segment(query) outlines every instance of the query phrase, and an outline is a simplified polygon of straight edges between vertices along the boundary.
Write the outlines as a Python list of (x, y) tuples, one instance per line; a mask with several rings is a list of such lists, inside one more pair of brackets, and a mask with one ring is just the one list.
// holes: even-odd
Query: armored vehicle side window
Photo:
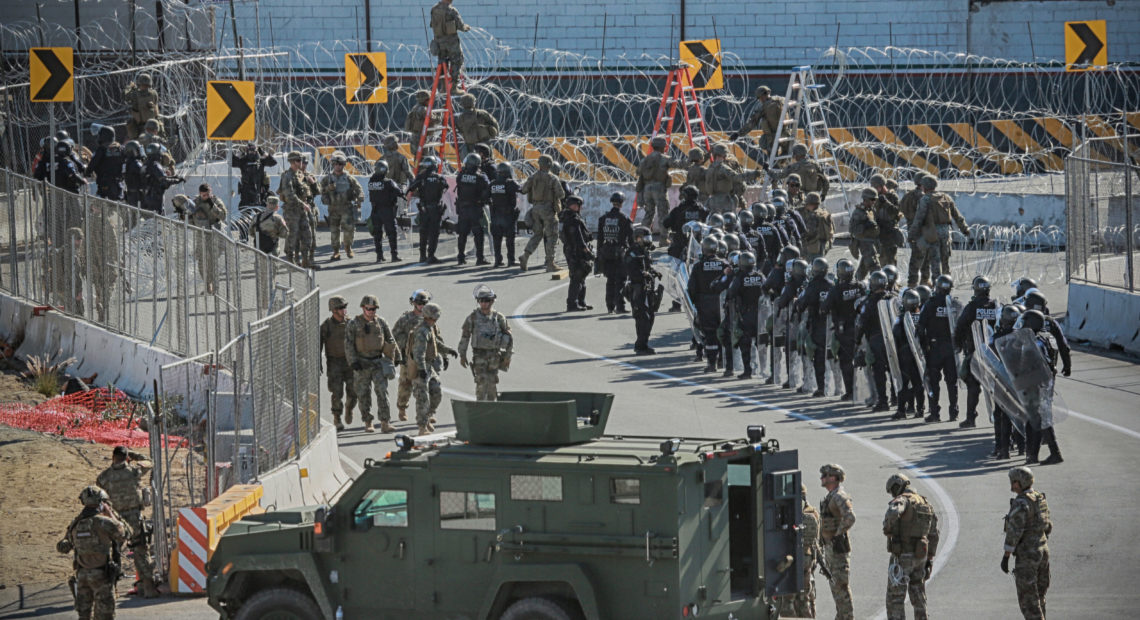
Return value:
[(611, 503), (620, 504), (640, 504), (640, 480), (627, 478), (615, 478), (611, 480)]
[(407, 491), (391, 489), (375, 489), (367, 492), (357, 505), (353, 512), (355, 529), (367, 529), (369, 525), (385, 527), (407, 527), (408, 523), (407, 506)]
[(511, 499), (516, 500), (545, 501), (562, 501), (563, 497), (562, 482), (562, 476), (516, 475), (512, 475), (510, 479), (511, 485)]
[(461, 492), (451, 492), (445, 491), (440, 493), (440, 529), (477, 530), (495, 531), (495, 495), (491, 493)]

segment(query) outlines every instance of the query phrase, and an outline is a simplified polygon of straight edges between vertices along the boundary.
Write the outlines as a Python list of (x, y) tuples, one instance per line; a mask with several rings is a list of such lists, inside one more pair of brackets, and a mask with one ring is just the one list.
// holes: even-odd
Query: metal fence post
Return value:
[(1133, 226), (1133, 209), (1134, 203), (1132, 191), (1131, 165), (1127, 154), (1128, 150), (1127, 132), (1122, 140), (1125, 154), (1124, 161), (1121, 167), (1124, 178), (1125, 236), (1125, 248), (1126, 252), (1125, 259), (1126, 266), (1125, 271), (1126, 285), (1129, 292), (1135, 292), (1134, 256), (1136, 231)]
[(216, 415), (219, 358), (217, 352), (211, 352), (209, 358), (212, 363), (206, 366), (206, 371), (210, 373), (210, 377), (207, 383), (210, 387), (206, 399), (207, 432), (206, 443), (206, 502), (210, 501), (218, 495), (217, 480), (217, 466), (216, 443), (217, 424)]
[(251, 428), (253, 440), (252, 469), (252, 475), (253, 479), (258, 479), (260, 470), (259, 464), (260, 448), (259, 437), (257, 431), (257, 420), (258, 416), (257, 405), (257, 390), (253, 388), (254, 383), (256, 380), (256, 370), (254, 366), (253, 341), (253, 332), (252, 323), (247, 323), (248, 345), (249, 374), (250, 392), (251, 414)]
[(300, 422), (299, 393), (298, 384), (300, 380), (297, 363), (297, 347), (295, 315), (296, 303), (290, 303), (288, 312), (289, 320), (289, 333), (290, 351), (295, 352), (291, 357), (292, 377), (294, 432), (294, 454), (300, 456)]
[(10, 289), (16, 296), (20, 296), (21, 291), (20, 288), (19, 273), (17, 257), (17, 226), (15, 214), (16, 205), (15, 196), (15, 192), (12, 185), (12, 172), (9, 170), (5, 170), (5, 182), (9, 207), (9, 235), (10, 285)]

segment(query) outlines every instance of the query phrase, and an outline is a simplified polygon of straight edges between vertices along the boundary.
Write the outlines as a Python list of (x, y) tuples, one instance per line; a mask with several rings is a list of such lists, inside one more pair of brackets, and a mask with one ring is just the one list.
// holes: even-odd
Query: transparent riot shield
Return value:
[(995, 340), (995, 347), (999, 357), (1008, 371), (1013, 388), (1028, 417), (1028, 423), (1038, 429), (1050, 428), (1053, 424), (1053, 398), (1054, 378), (1053, 373), (1044, 355), (1038, 346), (1036, 337), (1030, 329), (1022, 328)]
[(919, 372), (922, 378), (924, 389), (928, 397), (931, 394), (928, 382), (925, 363), (925, 355), (921, 346), (920, 347), (915, 332), (915, 328), (919, 315), (914, 313), (904, 313), (902, 323), (905, 335), (914, 357)]
[(697, 317), (694, 303), (688, 293), (689, 264), (675, 257), (667, 256), (658, 260), (657, 264), (663, 276), (661, 282), (665, 288), (665, 293), (671, 297), (681, 301), (682, 310), (689, 322), (693, 337), (703, 345), (703, 335), (696, 322)]
[(989, 326), (981, 323), (974, 323), (972, 327), (975, 346), (972, 369), (976, 371), (976, 376), (982, 384), (984, 392), (993, 396), (995, 406), (1008, 415), (1015, 427), (1023, 434), (1028, 417), (1024, 407), (1018, 399), (1008, 372), (995, 350), (990, 345), (993, 333)]
[(756, 346), (758, 359), (756, 367), (758, 376), (761, 368), (766, 378), (772, 377), (771, 323), (773, 316), (773, 305), (771, 299), (765, 295), (761, 295), (758, 305), (757, 328), (757, 337)]
[[(955, 332), (958, 319), (961, 315), (963, 310), (963, 306), (960, 300), (951, 296), (947, 296), (946, 310), (945, 314), (949, 324), (949, 331), (951, 335), (951, 342), (955, 343)], [(961, 361), (957, 346), (952, 346), (954, 358), (954, 367), (956, 370), (961, 368)], [(964, 388), (964, 379), (960, 372), (958, 377), (960, 385)]]
[(894, 307), (891, 299), (883, 299), (878, 302), (878, 314), (890, 372), (897, 390), (902, 384), (902, 377), (901, 366), (897, 352), (897, 344), (894, 339), (893, 326), (897, 319), (894, 314)]
[(827, 322), (827, 326), (825, 342), (827, 349), (825, 356), (827, 373), (831, 377), (832, 391), (832, 395), (837, 396), (844, 394), (844, 388), (841, 369), (839, 363), (839, 344), (838, 335), (835, 330), (833, 322), (825, 318)]

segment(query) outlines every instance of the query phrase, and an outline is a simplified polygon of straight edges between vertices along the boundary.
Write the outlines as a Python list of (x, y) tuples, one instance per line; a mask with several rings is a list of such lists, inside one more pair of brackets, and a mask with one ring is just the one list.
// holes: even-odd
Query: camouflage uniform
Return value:
[(826, 255), (831, 246), (834, 234), (831, 214), (819, 204), (819, 199), (817, 195), (808, 197), (809, 202), (813, 201), (817, 206), (814, 210), (810, 210), (805, 207), (798, 209), (806, 228), (802, 241), (802, 250), (806, 260), (811, 261), (818, 257)]
[(471, 28), (464, 23), (459, 13), (451, 4), (450, 0), (441, 0), (431, 8), (431, 27), (435, 38), (432, 44), (438, 57), (438, 62), (448, 64), (449, 72), (454, 84), (458, 80), (464, 61), (458, 32), (466, 32)]
[(860, 205), (852, 213), (849, 228), (852, 240), (852, 253), (861, 260), (854, 278), (861, 281), (866, 275), (880, 268), (878, 257), (879, 231), (874, 213), (869, 206)]
[(75, 553), (73, 564), (75, 572), (75, 607), (80, 620), (112, 620), (115, 615), (114, 582), (108, 573), (107, 566), (112, 558), (112, 549), (119, 546), (131, 536), (131, 530), (128, 525), (112, 516), (100, 515), (99, 508), (86, 507), (68, 527), (64, 538), (57, 543), (56, 548), (59, 553)]
[(443, 362), (443, 355), (456, 352), (444, 344), (438, 326), (422, 322), (414, 332), (412, 338), (411, 362), (416, 373), (413, 380), (413, 394), (416, 400), (416, 422), (422, 428), (434, 431), (430, 421), (435, 415), (442, 397), (439, 376)]
[[(912, 242), (908, 270), (908, 287), (915, 287), (921, 282), (932, 283), (929, 264), (925, 259), (925, 255), (918, 251), (917, 247)], [(916, 187), (906, 194), (900, 201), (899, 209), (902, 215), (906, 220), (908, 226), (914, 222), (918, 204), (923, 195), (922, 187), (918, 186), (916, 181)], [(918, 277), (921, 272), (921, 279)]]
[(475, 309), (465, 320), (462, 326), (462, 334), (458, 347), (461, 359), (465, 360), (469, 342), (472, 349), (472, 357), (469, 365), (474, 378), (476, 389), (476, 400), (497, 401), (498, 370), (508, 368), (511, 359), (513, 344), (510, 328), (504, 315), (492, 309), (489, 314), (483, 314), (480, 309)]
[[(157, 120), (159, 116), (157, 92), (150, 87), (142, 88), (133, 82), (125, 91), (124, 98), (129, 116), (126, 125), (127, 140), (133, 140), (139, 138), (147, 121), (153, 119)], [(150, 82), (149, 76), (144, 81)]]
[(309, 242), (304, 255), (307, 259), (308, 266), (315, 268), (315, 251), (317, 243), (316, 235), (319, 219), (319, 211), (316, 207), (315, 198), (321, 192), (315, 176), (308, 172), (309, 158), (306, 154), (302, 156), (301, 181), (308, 189), (308, 195), (311, 197), (308, 204), (309, 208), (307, 220), (309, 229)]
[(458, 98), (463, 111), (455, 117), (455, 126), (469, 152), (472, 152), (476, 144), (485, 144), (499, 135), (500, 127), (495, 117), (485, 110), (474, 107), (476, 102), (474, 95), (466, 94)]
[(840, 552), (835, 550), (833, 541), (836, 537), (847, 533), (856, 522), (851, 498), (840, 485), (830, 492), (822, 501), (820, 506), (821, 522), (821, 539), (826, 563), (832, 574), (830, 585), (836, 608), (836, 618), (840, 620), (852, 620), (854, 615), (850, 583), (850, 552)]
[(97, 316), (100, 322), (107, 322), (110, 301), (113, 297), (113, 289), (118, 278), (122, 260), (119, 250), (119, 236), (123, 229), (117, 209), (110, 204), (99, 201), (93, 201), (93, 217), (89, 219), (89, 227), (92, 237), (90, 245), (92, 260), (95, 267), (91, 271), (91, 282), (95, 300)]
[(197, 239), (194, 250), (194, 257), (197, 264), (199, 273), (206, 283), (207, 293), (214, 293), (217, 281), (217, 257), (219, 250), (215, 246), (215, 238), (211, 231), (216, 226), (225, 219), (228, 212), (220, 198), (212, 195), (205, 199), (199, 197), (194, 200), (194, 205), (188, 216), (188, 223), (203, 230), (193, 234)]
[(738, 171), (731, 161), (727, 160), (727, 148), (719, 144), (713, 147), (714, 161), (707, 169), (705, 173), (705, 190), (708, 195), (707, 207), (711, 213), (722, 213), (733, 211), (738, 205), (739, 197), (743, 195), (746, 181), (755, 179), (757, 173), (742, 173)]
[[(388, 136), (384, 139), (382, 157), (388, 166), (387, 178), (393, 181), (401, 188), (406, 188), (414, 177), (409, 161), (399, 150), (397, 140), (392, 136)], [(396, 214), (405, 213), (407, 209), (406, 196), (401, 194), (397, 201)], [(418, 141), (410, 145), (412, 149), (418, 148)], [(422, 116), (421, 118), (421, 126), (416, 128), (416, 136), (422, 127)]]
[(150, 553), (147, 535), (151, 525), (143, 519), (144, 504), (142, 489), (150, 484), (145, 479), (152, 470), (154, 464), (143, 455), (129, 452), (124, 455), (124, 461), (113, 464), (97, 476), (96, 484), (108, 493), (110, 502), (122, 520), (130, 529), (127, 546), (132, 551), (134, 564), (144, 594), (149, 597), (158, 596), (154, 578), (154, 564)]
[[(421, 315), (414, 310), (408, 310), (400, 316), (393, 328), (393, 335), (397, 343), (401, 345), (405, 352), (411, 350), (410, 338), (421, 323)], [(398, 386), (397, 405), (400, 420), (406, 420), (406, 411), (411, 395), (412, 386), (414, 378), (409, 366), (410, 357), (405, 356), (405, 363), (400, 366), (400, 376)]]
[[(308, 262), (304, 254), (312, 242), (312, 233), (308, 220), (310, 209), (308, 203), (312, 198), (308, 187), (303, 181), (302, 172), (291, 168), (282, 173), (278, 189), (279, 198), (284, 202), (283, 215), (289, 230), (289, 236), (286, 242), (285, 255), (286, 260), (299, 264)], [(299, 152), (291, 152), (288, 157), (290, 162), (302, 160)]]
[(707, 195), (705, 189), (707, 172), (706, 161), (706, 156), (703, 150), (698, 147), (694, 147), (688, 152), (689, 164), (686, 171), (686, 176), (685, 185), (692, 185), (697, 188), (698, 192), (697, 201), (703, 204)]
[[(653, 150), (638, 164), (638, 178), (635, 189), (639, 199), (638, 207), (643, 211), (642, 225), (658, 232), (661, 230), (661, 223), (670, 210), (666, 192), (671, 184), (670, 168), (680, 166), (663, 153), (669, 144), (664, 138), (658, 137), (651, 142)], [(655, 215), (659, 215), (656, 226), (654, 226)]]
[(814, 160), (807, 158), (807, 147), (798, 143), (793, 149), (793, 155), (797, 156), (794, 162), (780, 170), (772, 170), (768, 172), (772, 179), (779, 179), (788, 177), (794, 174), (799, 176), (801, 183), (801, 191), (805, 193), (814, 191), (820, 194), (821, 200), (825, 200), (830, 187), (828, 178), (821, 168)]
[[(331, 315), (319, 327), (319, 342), (325, 353), (325, 371), (328, 389), (331, 395), (331, 411), (338, 430), (342, 425), (342, 410), (343, 412), (343, 423), (351, 424), (353, 420), (353, 409), (357, 404), (354, 376), (346, 357), (346, 329), (348, 321), (339, 321)], [(330, 298), (330, 310), (334, 301)], [(347, 402), (341, 402), (347, 394)]]
[(895, 265), (897, 252), (903, 240), (901, 233), (898, 228), (901, 217), (898, 198), (895, 194), (876, 188), (879, 195), (873, 207), (876, 221), (879, 227), (880, 255), (882, 265)]
[(884, 518), (883, 531), (888, 539), (888, 549), (891, 555), (891, 565), (887, 571), (898, 571), (902, 577), (889, 578), (886, 596), (887, 615), (889, 620), (906, 620), (905, 604), (908, 593), (914, 612), (914, 620), (924, 620), (927, 616), (926, 608), (925, 573), (927, 562), (932, 562), (937, 549), (938, 537), (937, 518), (930, 503), (908, 486), (891, 500)]
[(743, 127), (737, 133), (741, 135), (746, 135), (758, 127), (764, 132), (758, 140), (759, 147), (766, 153), (770, 151), (774, 142), (784, 103), (784, 98), (779, 96), (771, 96), (768, 87), (762, 86), (757, 88), (756, 94), (758, 99), (762, 93), (768, 97), (752, 113)]
[(333, 173), (326, 175), (320, 184), (322, 198), (328, 209), (328, 221), (334, 258), (339, 257), (342, 232), (344, 239), (344, 251), (352, 258), (352, 246), (357, 218), (357, 211), (364, 197), (363, 188), (357, 180), (346, 172), (339, 174)]
[(803, 590), (797, 594), (781, 597), (779, 611), (780, 617), (789, 617), (812, 618), (816, 617), (816, 609), (815, 604), (816, 598), (814, 574), (814, 570), (821, 553), (819, 541), (821, 522), (819, 512), (807, 502), (805, 490), (802, 505), (802, 522), (801, 526), (804, 561), (802, 566), (804, 575), (803, 580)]
[(1045, 619), (1045, 598), (1050, 582), (1050, 564), (1047, 540), (1053, 529), (1045, 494), (1030, 488), (1021, 491), (1011, 502), (1009, 513), (1005, 517), (1005, 537), (1004, 550), (1016, 556), (1016, 564), (1014, 570), (1015, 582), (1019, 605), (1025, 619)]
[(529, 177), (520, 190), (520, 193), (525, 194), (532, 205), (527, 219), (533, 220), (532, 235), (526, 246), (520, 259), (520, 267), (525, 271), (526, 262), (540, 242), (544, 243), (547, 269), (553, 269), (554, 263), (555, 248), (558, 238), (558, 226), (557, 217), (561, 200), (566, 196), (560, 181), (548, 171), (552, 163), (549, 156), (544, 155), (539, 158), (539, 170)]
[[(909, 224), (908, 237), (912, 246), (912, 251), (918, 251), (931, 266), (931, 277), (935, 279), (944, 273), (949, 274), (950, 238), (950, 225), (953, 220), (964, 233), (968, 232), (967, 226), (951, 198), (942, 192), (932, 191), (936, 186), (936, 180), (932, 177), (924, 177), (921, 182), (928, 192), (919, 201), (914, 219)], [(908, 275), (908, 281), (917, 278), (918, 274), (914, 270), (916, 262), (912, 260), (910, 266), (912, 271)]]
[[(272, 256), (277, 256), (277, 249), (281, 241), (287, 239), (289, 235), (289, 227), (279, 212), (279, 197), (271, 196), (266, 199), (267, 205), (254, 219), (255, 234), (259, 235), (257, 239), (258, 249)], [(265, 240), (261, 239), (260, 235), (265, 235)]]
[[(404, 126), (405, 131), (411, 134), (409, 145), (413, 155), (418, 151), (424, 123), (428, 113), (427, 103), (430, 99), (430, 93), (425, 90), (420, 90), (415, 93), (417, 104), (409, 110)], [(432, 131), (438, 128), (443, 119), (442, 110), (435, 109), (432, 113), (432, 119), (429, 128), (429, 137)], [(431, 148), (425, 146), (424, 155), (431, 153)], [(393, 169), (390, 161), (390, 174)]]
[(380, 420), (384, 425), (390, 421), (390, 410), (387, 389), (388, 380), (395, 377), (395, 370), (393, 360), (399, 358), (399, 349), (386, 322), (376, 314), (370, 322), (362, 314), (349, 321), (345, 331), (345, 359), (354, 372), (354, 388), (358, 401), (362, 419), (368, 427), (373, 419), (371, 411), (371, 392), (374, 388), (377, 399), (377, 412)]

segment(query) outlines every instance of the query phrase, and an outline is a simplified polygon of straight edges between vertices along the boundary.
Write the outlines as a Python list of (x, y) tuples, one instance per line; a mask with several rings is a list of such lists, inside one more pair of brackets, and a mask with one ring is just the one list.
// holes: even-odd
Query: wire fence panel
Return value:
[(1134, 292), (1140, 282), (1136, 274), (1137, 250), (1140, 245), (1140, 162), (1137, 158), (1140, 151), (1140, 134), (1132, 133), (1120, 138), (1096, 138), (1080, 144), (1066, 160), (1066, 192), (1068, 239), (1066, 258), (1071, 281), (1090, 283)]

